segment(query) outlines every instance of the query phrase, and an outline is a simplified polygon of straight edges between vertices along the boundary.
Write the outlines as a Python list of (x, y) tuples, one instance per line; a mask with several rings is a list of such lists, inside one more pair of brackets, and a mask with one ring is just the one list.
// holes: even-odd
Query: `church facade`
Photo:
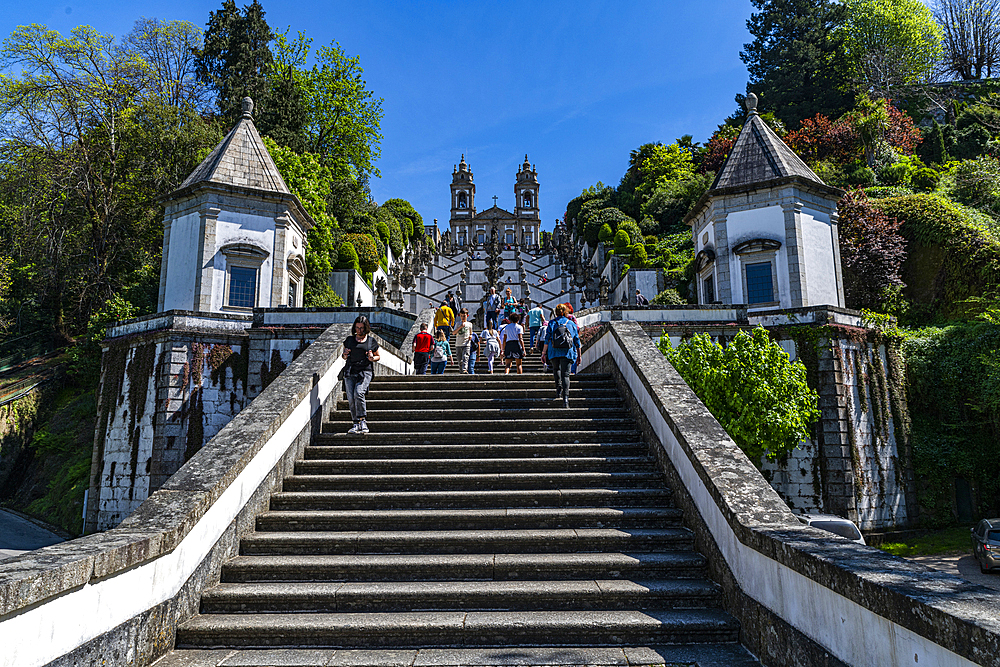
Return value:
[(539, 186), (536, 168), (529, 163), (527, 155), (516, 176), (514, 185), (515, 203), (513, 213), (497, 206), (495, 196), (493, 206), (481, 212), (477, 211), (475, 200), (476, 190), (473, 174), (463, 155), (461, 161), (454, 169), (451, 187), (451, 215), (449, 228), (454, 244), (459, 247), (487, 243), (495, 226), (502, 243), (513, 245), (532, 246), (539, 242), (540, 219), (538, 194)]

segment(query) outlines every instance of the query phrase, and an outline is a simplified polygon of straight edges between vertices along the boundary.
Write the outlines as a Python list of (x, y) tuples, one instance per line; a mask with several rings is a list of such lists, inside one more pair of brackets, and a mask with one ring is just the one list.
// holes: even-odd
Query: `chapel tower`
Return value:
[(516, 180), (514, 188), (515, 194), (515, 215), (520, 218), (539, 218), (538, 193), (539, 185), (535, 168), (529, 163), (527, 154), (525, 159), (516, 175)]
[(475, 200), (476, 188), (472, 172), (465, 160), (463, 154), (460, 162), (454, 170), (451, 188), (452, 201), (451, 206), (451, 216), (453, 220), (460, 219), (470, 219), (476, 215)]

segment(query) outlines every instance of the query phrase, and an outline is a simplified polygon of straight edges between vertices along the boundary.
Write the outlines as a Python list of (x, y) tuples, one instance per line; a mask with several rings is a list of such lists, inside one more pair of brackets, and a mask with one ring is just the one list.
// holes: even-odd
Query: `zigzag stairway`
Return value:
[[(569, 410), (556, 400), (552, 378), (533, 371), (520, 375), (383, 376), (374, 380), (368, 397), (370, 435), (346, 435), (351, 421), (343, 399), (312, 445), (241, 546), (241, 554), (223, 567), (221, 583), (203, 594), (200, 614), (178, 628), (175, 650), (163, 664), (212, 664), (171, 662), (187, 655), (250, 656), (309, 650), (308, 655), (331, 655), (329, 664), (377, 664), (388, 654), (400, 664), (691, 664), (736, 667), (759, 664), (738, 643), (739, 623), (721, 608), (719, 587), (708, 579), (705, 557), (693, 550), (693, 540), (611, 377), (588, 375), (574, 377)], [(258, 664), (251, 658), (222, 664)]]

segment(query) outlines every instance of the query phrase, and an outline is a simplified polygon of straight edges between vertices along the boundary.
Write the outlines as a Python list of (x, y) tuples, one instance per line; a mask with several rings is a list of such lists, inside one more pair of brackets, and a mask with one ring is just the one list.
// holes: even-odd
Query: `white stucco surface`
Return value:
[(275, 223), (273, 219), (260, 216), (222, 211), (216, 226), (216, 252), (214, 256), (214, 267), (215, 273), (213, 281), (212, 311), (221, 311), (225, 302), (225, 290), (227, 263), (226, 256), (218, 250), (230, 243), (249, 242), (266, 250), (269, 256), (261, 263), (258, 273), (257, 298), (256, 303), (257, 307), (270, 307), (274, 254)]
[(175, 219), (171, 222), (168, 252), (168, 262), (166, 274), (166, 288), (164, 292), (163, 310), (195, 310), (195, 287), (198, 268), (198, 252), (200, 233), (200, 216), (196, 211)]
[(805, 254), (806, 278), (807, 287), (806, 292), (807, 305), (825, 305), (844, 306), (839, 302), (834, 255), (834, 243), (829, 216), (818, 212), (804, 209), (801, 215), (801, 227)]

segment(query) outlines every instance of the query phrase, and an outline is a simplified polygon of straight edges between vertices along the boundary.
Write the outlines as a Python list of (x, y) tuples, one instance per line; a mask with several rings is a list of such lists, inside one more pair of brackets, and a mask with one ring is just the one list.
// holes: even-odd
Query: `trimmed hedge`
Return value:
[(961, 207), (940, 196), (927, 194), (916, 194), (873, 201), (873, 205), (901, 222), (900, 232), (907, 241), (907, 257), (902, 266), (902, 277), (905, 284), (904, 294), (918, 310), (912, 316), (959, 318), (966, 314), (960, 301), (983, 295), (1000, 284), (1000, 244), (990, 228)]
[(379, 265), (379, 257), (378, 248), (374, 239), (367, 234), (345, 233), (342, 238), (342, 249), (344, 241), (352, 246), (356, 252), (360, 271), (369, 273), (375, 271)]

